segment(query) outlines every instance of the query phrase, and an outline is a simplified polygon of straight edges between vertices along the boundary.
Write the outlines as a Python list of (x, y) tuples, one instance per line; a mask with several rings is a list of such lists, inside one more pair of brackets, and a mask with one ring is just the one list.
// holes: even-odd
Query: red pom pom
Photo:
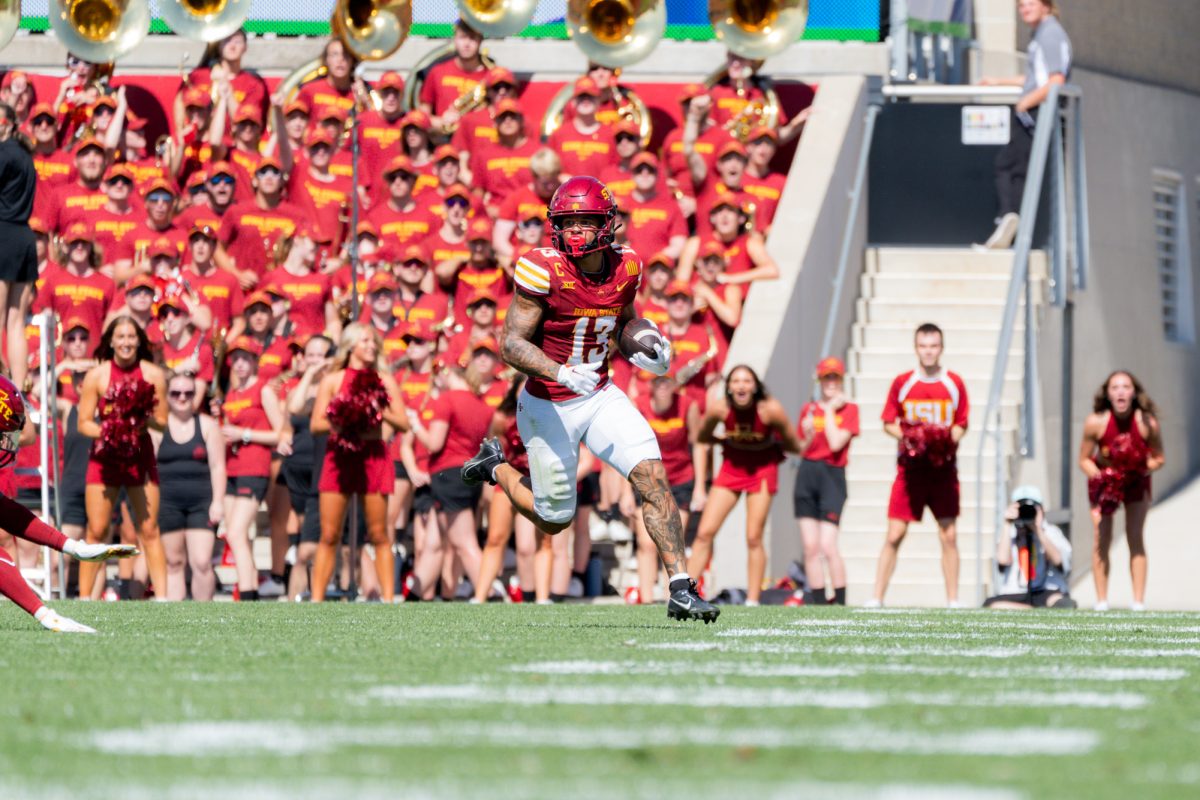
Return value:
[(145, 380), (137, 379), (111, 383), (103, 399), (101, 418), (101, 434), (97, 442), (96, 455), (108, 461), (131, 461), (140, 454), (147, 434), (146, 424), (157, 403), (154, 387)]
[(1108, 447), (1107, 462), (1110, 467), (1121, 472), (1134, 472), (1140, 474), (1145, 472), (1146, 460), (1149, 452), (1144, 443), (1134, 440), (1132, 433), (1123, 433), (1117, 435)]
[(939, 467), (954, 463), (957, 447), (951, 436), (950, 428), (923, 422), (901, 422), (902, 436), (900, 444), (900, 459), (905, 465)]
[(372, 369), (355, 372), (345, 393), (339, 392), (328, 404), (326, 414), (335, 432), (329, 437), (329, 445), (343, 453), (356, 453), (361, 451), (363, 446), (361, 436), (379, 427), (383, 419), (383, 411), (389, 404), (388, 392), (377, 372)]
[(1092, 506), (1096, 507), (1105, 515), (1111, 515), (1123, 504), (1128, 478), (1126, 474), (1111, 467), (1106, 467), (1096, 476), (1088, 479), (1088, 491), (1089, 501)]

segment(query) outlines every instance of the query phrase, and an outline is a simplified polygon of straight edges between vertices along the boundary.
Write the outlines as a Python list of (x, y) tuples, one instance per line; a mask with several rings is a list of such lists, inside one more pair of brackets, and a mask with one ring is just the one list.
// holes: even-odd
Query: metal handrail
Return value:
[[(1022, 201), (1011, 275), (994, 362), (977, 458), (976, 495), (977, 600), (983, 602), (983, 479), (985, 448), (990, 440), (994, 444), (996, 497), (993, 551), (1000, 535), (1007, 491), (1003, 481), (1002, 445), (999, 412), (1009, 351), (1012, 344), (1019, 304), (1025, 300), (1025, 367), (1022, 430), (1023, 448), (1028, 454), (1032, 449), (1032, 384), (1035, 368), (1031, 285), (1028, 280), (1030, 258), (1044, 180), (1049, 165), (1051, 173), (1052, 202), (1051, 247), (1051, 303), (1059, 308), (1068, 304), (1071, 290), (1085, 287), (1088, 264), (1086, 180), (1082, 150), (1081, 93), (1077, 86), (1052, 84), (1038, 115)], [(1064, 120), (1073, 128), (1072, 146), (1064, 157)], [(1067, 191), (1071, 193), (1073, 215), (1068, 212)], [(925, 92), (926, 96), (945, 96), (942, 92)], [(1059, 108), (1062, 98), (1068, 101), (1066, 110)], [(1067, 260), (1074, 261), (1074, 270), (1067, 270)], [(925, 90), (952, 87), (910, 87)]]

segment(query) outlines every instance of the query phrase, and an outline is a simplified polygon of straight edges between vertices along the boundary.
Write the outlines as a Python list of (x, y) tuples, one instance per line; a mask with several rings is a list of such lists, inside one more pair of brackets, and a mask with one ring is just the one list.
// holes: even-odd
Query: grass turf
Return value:
[(378, 605), (56, 603), (64, 613), (103, 630), (99, 637), (49, 635), (9, 604), (0, 605), (0, 668), (8, 678), (8, 697), (0, 713), (0, 797), (514, 797), (662, 797), (681, 790), (691, 797), (906, 796), (923, 797), (1179, 797), (1200, 795), (1200, 617), (1193, 615), (863, 611), (826, 609), (726, 608), (717, 625), (667, 623), (663, 607)]

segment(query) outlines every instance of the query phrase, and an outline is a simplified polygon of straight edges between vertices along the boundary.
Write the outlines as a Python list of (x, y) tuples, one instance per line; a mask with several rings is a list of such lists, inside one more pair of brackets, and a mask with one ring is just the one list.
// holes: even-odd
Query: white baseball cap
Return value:
[(1043, 496), (1039, 488), (1033, 485), (1021, 485), (1013, 490), (1011, 496), (1011, 502), (1020, 502), (1024, 501), (1031, 502), (1044, 506), (1044, 501)]

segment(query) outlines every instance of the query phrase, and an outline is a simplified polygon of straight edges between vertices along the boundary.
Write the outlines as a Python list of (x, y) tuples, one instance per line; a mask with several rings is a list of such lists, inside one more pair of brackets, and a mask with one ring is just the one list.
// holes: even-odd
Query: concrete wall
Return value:
[[(1164, 341), (1159, 280), (1155, 255), (1155, 229), (1152, 205), (1152, 173), (1157, 167), (1183, 175), (1192, 256), (1191, 263), (1194, 308), (1200, 308), (1200, 150), (1196, 133), (1200, 128), (1200, 96), (1079, 70), (1074, 79), (1083, 89), (1092, 262), (1089, 288), (1076, 297), (1071, 460), (1075, 458), (1082, 428), (1093, 394), (1111, 370), (1121, 367), (1133, 371), (1159, 406), (1168, 465), (1154, 476), (1155, 498), (1162, 498), (1200, 470), (1200, 363), (1200, 347)], [(1046, 311), (1039, 350), (1042, 394), (1049, 473), (1053, 486), (1058, 487), (1062, 422), (1057, 400), (1061, 374), (1061, 312)], [(1082, 472), (1072, 469), (1072, 529), (1077, 577), (1089, 569), (1092, 532)]]
[[(794, 416), (812, 391), (811, 374), (818, 360), (849, 204), (848, 199), (861, 145), (867, 98), (865, 79), (858, 77), (822, 77), (811, 117), (795, 157), (768, 243), (768, 250), (780, 265), (781, 279), (769, 284), (759, 284), (751, 291), (725, 366), (748, 363), (760, 374), (771, 391)], [(767, 534), (768, 578), (780, 576), (790, 561), (800, 557), (802, 550), (790, 503), (793, 470), (781, 465), (780, 493), (772, 508)], [(746, 586), (746, 563), (744, 503), (737, 506), (722, 530), (714, 552), (715, 587)], [(850, 257), (846, 288), (838, 308), (834, 353), (845, 353), (864, 256), (866, 199)]]

